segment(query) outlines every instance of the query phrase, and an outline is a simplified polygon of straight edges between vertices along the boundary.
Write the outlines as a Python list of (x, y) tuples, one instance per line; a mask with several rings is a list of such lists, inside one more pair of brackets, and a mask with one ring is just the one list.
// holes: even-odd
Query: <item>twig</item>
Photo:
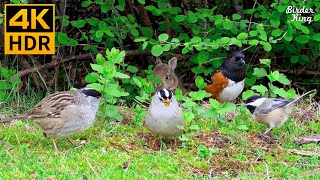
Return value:
[(85, 156), (85, 158), (90, 168), (94, 173), (99, 180), (100, 178), (99, 176), (91, 164)]
[(111, 143), (112, 145), (117, 147), (121, 149), (129, 154), (133, 156), (138, 156), (134, 154), (133, 154), (120, 144), (110, 141), (109, 140), (110, 145)]

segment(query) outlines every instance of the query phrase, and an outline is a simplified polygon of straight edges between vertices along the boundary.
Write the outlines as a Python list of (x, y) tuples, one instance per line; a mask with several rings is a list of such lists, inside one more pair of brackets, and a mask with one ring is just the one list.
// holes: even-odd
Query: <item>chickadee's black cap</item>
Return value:
[(89, 88), (84, 88), (80, 90), (82, 91), (81, 92), (88, 96), (97, 97), (97, 98), (102, 96), (103, 95), (99, 92), (93, 89)]
[(158, 92), (158, 96), (160, 100), (169, 99), (171, 99), (173, 96), (173, 94), (171, 90), (166, 89), (162, 89)]

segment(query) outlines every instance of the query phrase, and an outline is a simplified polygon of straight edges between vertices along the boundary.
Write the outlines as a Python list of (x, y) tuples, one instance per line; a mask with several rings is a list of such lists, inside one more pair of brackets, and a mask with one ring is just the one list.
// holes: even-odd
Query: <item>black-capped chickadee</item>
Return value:
[(266, 124), (270, 126), (263, 134), (264, 135), (265, 135), (271, 130), (276, 127), (280, 126), (285, 123), (285, 122), (288, 118), (288, 116), (290, 112), (290, 106), (302, 98), (311, 93), (316, 92), (316, 90), (315, 89), (306, 93), (295, 99), (290, 99), (272, 98), (268, 98), (260, 96), (252, 96), (247, 99), (245, 103), (245, 105), (253, 115), (253, 119), (260, 123)]

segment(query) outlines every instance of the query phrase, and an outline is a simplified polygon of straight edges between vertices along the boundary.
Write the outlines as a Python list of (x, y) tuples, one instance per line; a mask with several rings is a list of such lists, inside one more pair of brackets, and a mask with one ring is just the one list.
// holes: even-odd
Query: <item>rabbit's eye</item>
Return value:
[(165, 75), (165, 79), (168, 80), (169, 78), (169, 76), (167, 75)]

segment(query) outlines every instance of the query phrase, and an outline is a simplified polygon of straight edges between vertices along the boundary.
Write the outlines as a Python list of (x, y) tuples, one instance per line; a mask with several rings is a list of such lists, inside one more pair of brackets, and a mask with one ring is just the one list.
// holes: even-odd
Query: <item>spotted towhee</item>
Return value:
[(220, 103), (226, 102), (230, 102), (237, 98), (242, 92), (244, 87), (245, 71), (245, 58), (244, 54), (240, 51), (230, 51), (227, 57), (224, 61), (222, 65), (217, 68), (211, 75), (211, 82), (205, 87), (205, 91), (212, 94), (211, 98), (217, 99)]

